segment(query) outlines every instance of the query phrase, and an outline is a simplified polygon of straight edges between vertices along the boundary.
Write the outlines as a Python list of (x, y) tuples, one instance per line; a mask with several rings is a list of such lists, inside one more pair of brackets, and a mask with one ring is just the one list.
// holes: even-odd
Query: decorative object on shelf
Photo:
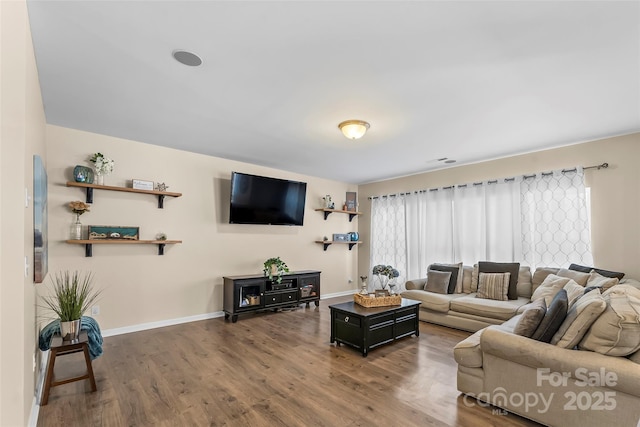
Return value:
[(163, 182), (157, 184), (156, 189), (159, 191), (164, 192), (170, 187)]
[(88, 236), (89, 240), (139, 240), (139, 227), (119, 226), (104, 226), (88, 225)]
[(104, 176), (112, 173), (114, 168), (115, 162), (111, 159), (105, 156), (101, 153), (97, 152), (90, 157), (89, 161), (93, 163), (96, 173), (96, 180), (97, 185), (104, 185)]
[(360, 276), (361, 283), (361, 287), (360, 294), (363, 295), (368, 295), (368, 284), (367, 282), (368, 276)]
[(399, 277), (399, 272), (394, 268), (390, 265), (375, 265), (372, 270), (373, 274), (377, 277), (380, 284), (382, 290), (386, 289), (387, 285), (396, 278)]
[(345, 201), (346, 206), (345, 210), (355, 212), (357, 209), (357, 203), (356, 199), (357, 197), (357, 193), (355, 192), (346, 192), (346, 203)]
[(160, 233), (156, 234), (156, 240), (163, 241), (167, 240), (167, 236), (166, 233), (162, 232), (158, 232)]
[(92, 184), (94, 180), (94, 171), (90, 168), (85, 166), (75, 165), (73, 172), (75, 182), (80, 182), (90, 184)]
[(84, 202), (78, 201), (73, 201), (69, 203), (69, 207), (76, 216), (75, 221), (71, 224), (70, 229), (70, 240), (82, 240), (82, 225), (79, 219), (80, 215), (84, 214), (86, 212), (90, 211), (90, 206)]
[(350, 238), (349, 240), (352, 241), (358, 241), (359, 239), (359, 233), (357, 232), (350, 232), (348, 234)]
[(334, 205), (332, 201), (332, 199), (330, 195), (327, 195), (322, 198), (323, 202), (323, 207), (328, 209), (332, 209)]
[(132, 179), (132, 187), (133, 189), (146, 190), (150, 190), (150, 191), (154, 190), (154, 182), (152, 181), (140, 180), (136, 179)]
[(353, 140), (358, 139), (364, 136), (364, 135), (370, 127), (370, 125), (368, 122), (360, 120), (348, 120), (341, 122), (338, 126), (346, 138), (353, 139)]
[(94, 288), (93, 281), (93, 275), (90, 273), (82, 274), (77, 271), (70, 273), (68, 270), (63, 272), (59, 272), (51, 280), (53, 284), (52, 292), (48, 295), (41, 297), (43, 303), (42, 307), (50, 310), (57, 315), (60, 320), (61, 335), (65, 341), (77, 342), (80, 331), (80, 324), (82, 315), (96, 302), (102, 291)]
[(263, 265), (263, 270), (264, 274), (268, 277), (270, 281), (275, 282), (279, 284), (282, 282), (282, 275), (290, 271), (286, 263), (281, 260), (279, 256), (274, 258), (270, 258), (265, 261)]
[(332, 237), (333, 241), (339, 242), (338, 241), (344, 242), (347, 241), (351, 241), (350, 236), (349, 234), (333, 234)]

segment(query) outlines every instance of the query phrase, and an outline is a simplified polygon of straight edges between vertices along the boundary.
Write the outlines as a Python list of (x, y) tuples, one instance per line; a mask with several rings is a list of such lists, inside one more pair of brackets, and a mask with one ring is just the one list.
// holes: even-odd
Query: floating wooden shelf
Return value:
[(326, 220), (331, 213), (339, 213), (348, 214), (349, 216), (349, 221), (350, 223), (355, 216), (362, 215), (362, 212), (348, 211), (338, 209), (318, 208), (319, 209), (315, 209), (315, 211), (323, 212), (324, 214), (324, 219)]
[(319, 240), (314, 243), (324, 244), (323, 245), (324, 247), (324, 251), (326, 251), (328, 247), (332, 244), (348, 244), (349, 246), (349, 250), (351, 250), (352, 249), (354, 245), (358, 245), (363, 243), (360, 241), (335, 241), (323, 240)]
[(165, 245), (170, 244), (178, 244), (182, 243), (182, 240), (93, 240), (83, 239), (81, 240), (66, 240), (66, 243), (71, 244), (81, 244), (85, 245), (85, 257), (92, 257), (92, 245), (95, 244), (153, 244), (158, 245), (158, 255), (164, 255), (164, 249)]
[(162, 210), (165, 196), (174, 197), (178, 197), (182, 196), (182, 193), (171, 192), (152, 190), (143, 190), (124, 187), (109, 186), (76, 182), (70, 181), (72, 182), (66, 182), (66, 187), (77, 187), (86, 189), (86, 203), (93, 203), (93, 189), (134, 193), (147, 194), (158, 196), (158, 208)]

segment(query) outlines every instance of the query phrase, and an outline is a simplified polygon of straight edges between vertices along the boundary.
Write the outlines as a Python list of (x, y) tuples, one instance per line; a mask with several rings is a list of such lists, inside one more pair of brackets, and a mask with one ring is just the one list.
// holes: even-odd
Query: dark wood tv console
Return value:
[(314, 302), (319, 307), (320, 293), (320, 271), (307, 270), (309, 271), (292, 272), (282, 276), (282, 280), (280, 284), (273, 282), (263, 275), (248, 275), (223, 277), (224, 285), (223, 309), (225, 314), (225, 320), (230, 318), (234, 324), (237, 320), (238, 315), (261, 310), (272, 310), (276, 311), (280, 308), (294, 306), (305, 303), (308, 308), (310, 302)]

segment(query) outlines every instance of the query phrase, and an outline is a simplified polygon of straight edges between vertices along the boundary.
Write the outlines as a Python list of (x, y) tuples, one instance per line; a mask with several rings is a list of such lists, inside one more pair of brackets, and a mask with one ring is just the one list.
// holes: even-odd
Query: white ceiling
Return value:
[[(457, 165), (640, 131), (640, 2), (636, 1), (280, 1), (78, 1), (27, 0), (47, 123), (352, 183), (361, 183), (445, 167), (434, 159), (446, 157), (457, 160)], [(371, 128), (362, 140), (352, 141), (342, 136), (336, 125), (345, 119), (362, 119), (371, 123)], [(172, 51), (182, 48), (197, 53), (204, 61), (201, 67), (188, 67), (173, 60)]]

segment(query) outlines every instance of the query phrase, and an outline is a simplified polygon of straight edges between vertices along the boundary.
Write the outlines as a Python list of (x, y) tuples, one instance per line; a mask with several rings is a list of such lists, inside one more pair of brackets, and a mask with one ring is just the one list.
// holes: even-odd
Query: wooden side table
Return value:
[[(41, 401), (41, 406), (47, 405), (50, 391), (51, 388), (57, 386), (81, 380), (89, 379), (91, 386), (91, 391), (95, 392), (97, 388), (92, 367), (88, 346), (88, 336), (86, 331), (81, 331), (78, 342), (73, 343), (69, 341), (64, 341), (60, 335), (54, 335), (51, 340), (50, 353), (44, 385), (43, 395)], [(87, 372), (83, 375), (60, 380), (54, 380), (54, 369), (56, 357), (83, 351), (87, 369)]]

